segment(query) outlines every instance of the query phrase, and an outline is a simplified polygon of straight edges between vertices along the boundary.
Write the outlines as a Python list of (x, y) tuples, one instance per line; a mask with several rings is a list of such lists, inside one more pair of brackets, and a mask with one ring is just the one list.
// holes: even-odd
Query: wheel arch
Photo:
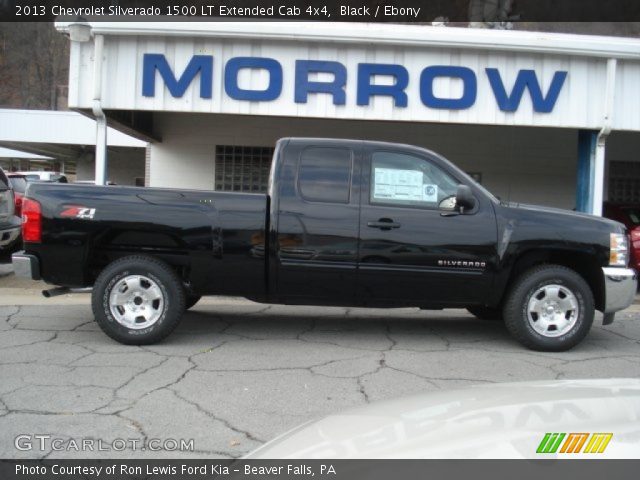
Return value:
[(191, 260), (187, 252), (173, 251), (169, 251), (161, 249), (147, 250), (143, 250), (132, 248), (120, 248), (109, 245), (102, 245), (94, 249), (89, 256), (86, 266), (86, 276), (90, 284), (94, 283), (102, 271), (111, 264), (116, 261), (126, 257), (137, 256), (146, 257), (162, 261), (171, 268), (182, 281), (183, 283), (188, 284), (190, 279)]
[(590, 254), (583, 252), (570, 251), (559, 249), (537, 249), (524, 252), (517, 257), (511, 269), (501, 301), (503, 301), (509, 288), (520, 275), (534, 267), (546, 264), (563, 266), (572, 270), (582, 277), (591, 289), (593, 295), (596, 310), (602, 311), (605, 303), (605, 292), (601, 268), (596, 259)]

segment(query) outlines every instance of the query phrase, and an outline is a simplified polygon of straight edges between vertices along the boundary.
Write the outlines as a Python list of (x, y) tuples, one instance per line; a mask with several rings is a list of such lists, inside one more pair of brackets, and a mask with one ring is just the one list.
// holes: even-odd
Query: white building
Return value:
[(21, 170), (25, 162), (30, 162), (48, 165), (54, 160), (52, 157), (45, 156), (8, 148), (0, 146), (0, 166), (7, 171), (16, 171)]
[[(10, 171), (27, 170), (58, 170), (76, 180), (94, 180), (95, 166), (94, 156), (96, 140), (96, 121), (80, 113), (69, 111), (26, 110), (17, 109), (0, 109), (0, 166)], [(146, 143), (109, 127), (107, 134), (107, 148), (110, 164), (107, 176), (109, 180), (121, 185), (133, 185), (137, 182), (144, 183)]]
[(145, 167), (148, 186), (259, 191), (265, 188), (273, 142), (284, 136), (340, 137), (385, 140), (420, 145), (439, 152), (475, 176), (502, 199), (600, 212), (602, 200), (640, 202), (640, 39), (383, 24), (259, 22), (171, 23), (98, 22), (91, 24), (57, 23), (58, 29), (71, 35), (69, 107), (91, 113), (103, 122), (151, 142)]

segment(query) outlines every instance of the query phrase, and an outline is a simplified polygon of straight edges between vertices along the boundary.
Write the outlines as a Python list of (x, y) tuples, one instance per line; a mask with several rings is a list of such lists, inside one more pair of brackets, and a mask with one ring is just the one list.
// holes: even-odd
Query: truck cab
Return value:
[[(497, 226), (493, 203), (498, 201), (485, 193), (466, 175), (435, 153), (405, 145), (356, 141), (305, 139), (281, 140), (282, 157), (276, 164), (272, 195), (270, 236), (273, 243), (271, 270), (275, 276), (272, 293), (291, 303), (323, 302), (380, 306), (406, 305), (427, 307), (462, 306), (481, 302), (488, 295), (493, 281), (497, 257)], [(456, 203), (459, 185), (468, 186), (469, 202), (461, 212)]]

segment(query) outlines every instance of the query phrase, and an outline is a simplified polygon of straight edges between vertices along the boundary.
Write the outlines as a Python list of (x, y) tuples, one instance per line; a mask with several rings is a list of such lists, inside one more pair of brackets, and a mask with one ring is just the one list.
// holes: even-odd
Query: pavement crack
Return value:
[(425, 381), (430, 384), (439, 389), (442, 388), (436, 382), (436, 380), (445, 381), (474, 382), (491, 383), (497, 383), (490, 380), (482, 380), (475, 378), (451, 377), (430, 377), (396, 367), (393, 367), (387, 364), (386, 367), (397, 372), (404, 373), (408, 375), (412, 375)]
[(634, 342), (640, 342), (640, 339), (636, 338), (629, 337), (618, 332), (611, 330), (605, 329), (601, 329), (602, 332), (616, 336)]
[[(196, 369), (197, 365), (191, 360), (190, 356), (187, 360), (191, 365), (177, 378), (173, 381), (167, 383), (145, 392), (144, 396), (149, 395), (157, 391), (165, 389), (169, 389), (173, 391), (170, 387), (177, 385), (180, 382), (185, 379), (187, 374), (195, 369)], [(159, 367), (160, 365), (156, 366)]]
[(223, 418), (218, 417), (211, 412), (207, 410), (202, 407), (196, 402), (194, 402), (184, 397), (174, 389), (170, 389), (177, 398), (194, 407), (200, 412), (208, 417), (221, 423), (226, 427), (231, 430), (239, 434), (244, 436), (249, 440), (263, 444), (267, 442), (266, 441), (255, 436), (250, 432), (239, 428), (233, 425), (227, 420)]
[(148, 435), (144, 429), (143, 425), (139, 422), (134, 419), (129, 418), (122, 414), (117, 414), (118, 417), (124, 419), (122, 420), (128, 421), (131, 426), (142, 436), (143, 444), (147, 444), (149, 436)]
[(115, 396), (119, 397), (118, 392), (129, 385), (135, 380), (142, 375), (156, 368), (160, 367), (170, 360), (166, 357), (157, 364), (156, 364), (137, 372), (127, 381), (116, 389), (114, 390)]
[(227, 320), (222, 319), (220, 316), (216, 316), (216, 319), (221, 322), (227, 325), (224, 326), (224, 327), (217, 332), (219, 334), (223, 334), (227, 332), (235, 323)]
[(365, 386), (362, 381), (362, 376), (357, 377), (357, 382), (359, 393), (363, 396), (365, 403), (369, 404), (370, 403), (370, 399), (365, 387)]
[(397, 346), (397, 340), (392, 337), (391, 329), (391, 325), (387, 323), (386, 328), (385, 335), (387, 339), (391, 342), (391, 344), (387, 351), (391, 351), (393, 349)]
[(370, 348), (358, 347), (351, 345), (348, 346), (342, 345), (336, 342), (325, 341), (319, 340), (310, 340), (303, 338), (298, 338), (299, 341), (311, 344), (326, 345), (330, 345), (342, 348), (370, 352), (380, 352), (380, 349), (374, 348)]
[(83, 345), (79, 345), (76, 343), (72, 344), (76, 347), (82, 348), (83, 349), (88, 350), (88, 353), (84, 354), (79, 357), (74, 359), (63, 365), (64, 365), (71, 367), (75, 367), (80, 365), (72, 365), (72, 364), (81, 360), (87, 357), (97, 354), (98, 352), (95, 351), (88, 347)]
[[(48, 331), (53, 335), (51, 337), (44, 339), (40, 339), (32, 342), (26, 343), (18, 343), (20, 344), (15, 346), (19, 348), (23, 347), (40, 344), (41, 343), (45, 343), (50, 342), (56, 339), (57, 337), (57, 332), (52, 331)], [(32, 330), (23, 330), (16, 328), (12, 330), (15, 331), (34, 331)]]
[(304, 329), (294, 337), (298, 340), (302, 340), (303, 341), (301, 337), (306, 334), (311, 332), (315, 329), (317, 324), (317, 320), (314, 318), (310, 320), (310, 325), (308, 328)]
[(165, 355), (158, 352), (149, 348), (149, 347), (142, 345), (141, 345), (137, 348), (145, 352), (168, 359), (170, 357), (167, 355)]
[(447, 350), (449, 350), (451, 346), (451, 341), (445, 336), (440, 333), (433, 327), (427, 325), (427, 327), (430, 333), (444, 342), (446, 351)]
[(16, 324), (12, 323), (12, 321), (13, 317), (20, 314), (22, 310), (22, 306), (13, 306), (16, 310), (6, 316), (5, 321), (11, 328), (11, 329), (15, 329), (16, 328)]
[(95, 320), (93, 319), (84, 322), (80, 324), (68, 331), (74, 332), (78, 330), (81, 327), (95, 322)]

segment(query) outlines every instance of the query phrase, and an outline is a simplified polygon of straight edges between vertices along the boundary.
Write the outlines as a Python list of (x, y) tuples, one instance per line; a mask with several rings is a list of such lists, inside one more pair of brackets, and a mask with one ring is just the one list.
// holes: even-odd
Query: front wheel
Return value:
[(594, 317), (594, 299), (590, 288), (583, 278), (574, 271), (560, 265), (544, 265), (532, 269), (524, 273), (516, 280), (507, 297), (503, 312), (506, 327), (515, 339), (530, 349), (542, 351), (565, 351), (572, 348), (583, 340), (591, 328)]
[(123, 344), (143, 345), (156, 343), (168, 336), (176, 327), (180, 321), (185, 308), (185, 294), (180, 280), (171, 268), (165, 263), (152, 257), (142, 256), (128, 256), (115, 261), (106, 267), (97, 278), (92, 293), (92, 307), (95, 318), (101, 329), (110, 337)]

